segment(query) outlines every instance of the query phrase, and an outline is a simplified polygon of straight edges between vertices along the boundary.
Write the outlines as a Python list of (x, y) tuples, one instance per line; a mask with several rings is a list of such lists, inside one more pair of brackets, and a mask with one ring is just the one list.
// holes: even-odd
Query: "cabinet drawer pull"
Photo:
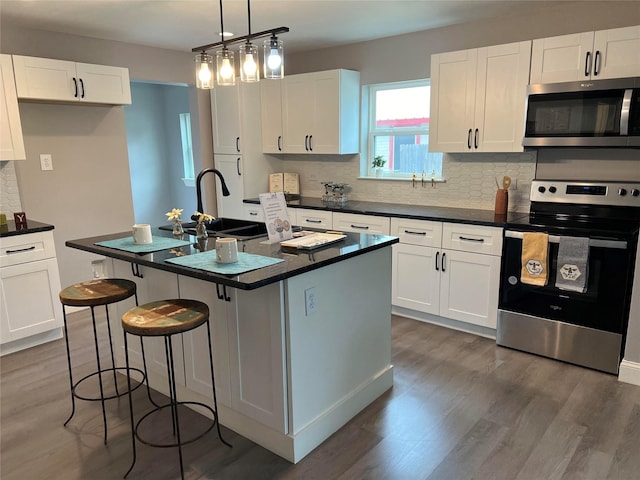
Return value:
[(282, 136), (278, 136), (277, 141), (277, 145), (278, 151), (282, 151)]
[(256, 212), (249, 212), (249, 215), (252, 216), (256, 216), (259, 214)]
[(305, 222), (318, 224), (322, 223), (322, 220), (306, 219), (305, 218)]
[(237, 172), (238, 176), (241, 176), (242, 174), (240, 168), (240, 160), (241, 160), (239, 156), (237, 159)]
[(238, 153), (240, 152), (239, 139), (239, 137), (236, 137), (236, 149)]
[(7, 254), (11, 254), (35, 250), (36, 246), (32, 246), (20, 249), (12, 250), (6, 250), (5, 253)]
[(305, 138), (305, 150), (308, 151), (309, 151), (308, 143), (309, 139), (309, 135), (306, 135)]
[(459, 236), (459, 239), (465, 241), (469, 241), (483, 243), (485, 240), (482, 238), (476, 239), (478, 238), (471, 238), (467, 237)]
[(442, 256), (442, 263), (441, 268), (442, 272), (445, 272), (445, 267), (446, 253), (443, 253)]
[(439, 271), (439, 258), (440, 252), (436, 252), (435, 261), (435, 267), (436, 271)]
[(468, 132), (468, 149), (470, 149), (472, 148), (471, 141), (472, 129), (469, 129)]
[(313, 151), (312, 142), (313, 135), (309, 135), (309, 151)]
[(85, 92), (84, 83), (82, 78), (79, 79), (79, 80), (81, 88), (81, 98), (85, 98)]
[(77, 98), (78, 98), (78, 85), (77, 80), (74, 76), (73, 78), (74, 86), (74, 97)]
[(601, 53), (598, 49), (595, 54), (594, 61), (594, 76), (600, 75), (599, 74), (599, 68), (601, 61)]
[(477, 128), (475, 129), (474, 138), (474, 145), (475, 149), (478, 149), (478, 141), (479, 129)]
[(131, 263), (130, 266), (131, 264), (132, 275), (139, 278), (144, 278), (143, 274), (140, 273), (139, 264), (137, 264)]
[(584, 74), (587, 78), (590, 74), (591, 58), (591, 52), (588, 51), (586, 54), (585, 61), (585, 67)]
[(362, 226), (351, 224), (351, 228), (357, 229), (368, 230), (369, 228), (369, 226)]
[(404, 233), (406, 234), (413, 235), (426, 236), (426, 232), (421, 232), (406, 230), (405, 228)]

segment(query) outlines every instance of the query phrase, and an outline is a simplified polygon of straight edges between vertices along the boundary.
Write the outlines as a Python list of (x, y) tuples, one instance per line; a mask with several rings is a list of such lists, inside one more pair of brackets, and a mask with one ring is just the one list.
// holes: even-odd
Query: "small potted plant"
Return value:
[(372, 164), (376, 177), (380, 177), (382, 175), (384, 164), (385, 166), (386, 161), (383, 157), (382, 155), (375, 155)]

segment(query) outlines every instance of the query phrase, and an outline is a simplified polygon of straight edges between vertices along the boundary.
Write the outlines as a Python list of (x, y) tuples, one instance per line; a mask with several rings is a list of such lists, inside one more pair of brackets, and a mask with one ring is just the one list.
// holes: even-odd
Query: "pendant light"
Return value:
[(264, 41), (264, 79), (279, 79), (284, 77), (284, 65), (283, 42), (280, 40), (273, 34), (270, 39)]
[(247, 0), (248, 33), (246, 43), (240, 47), (240, 71), (241, 81), (250, 83), (253, 82), (258, 82), (260, 79), (260, 74), (258, 65), (259, 61), (258, 56), (258, 49), (251, 42), (251, 17), (250, 0)]
[(213, 57), (203, 51), (201, 54), (197, 55), (195, 60), (196, 66), (196, 87), (200, 89), (212, 89), (214, 86)]
[[(244, 82), (256, 82), (260, 80), (259, 55), (258, 47), (250, 43), (252, 39), (270, 36), (269, 40), (264, 40), (264, 62), (263, 67), (264, 77), (269, 79), (284, 78), (283, 42), (275, 35), (288, 32), (289, 27), (278, 27), (252, 34), (251, 27), (251, 21), (250, 0), (247, 0), (248, 20), (248, 34), (230, 41), (225, 39), (224, 33), (222, 33), (222, 41), (193, 48), (191, 52), (198, 52), (195, 59), (196, 65), (196, 87), (203, 89), (210, 89), (214, 87), (213, 68), (213, 56), (205, 52), (208, 50), (223, 47), (215, 53), (216, 64), (215, 81), (219, 86), (235, 85), (235, 74), (234, 52), (229, 50), (228, 46), (242, 41), (246, 42), (240, 47), (240, 79)], [(222, 0), (219, 1), (221, 32), (224, 32)]]
[(231, 86), (235, 85), (235, 64), (233, 51), (228, 50), (224, 37), (224, 32), (222, 0), (219, 0), (222, 43), (222, 50), (216, 52), (216, 80), (218, 85), (223, 86)]

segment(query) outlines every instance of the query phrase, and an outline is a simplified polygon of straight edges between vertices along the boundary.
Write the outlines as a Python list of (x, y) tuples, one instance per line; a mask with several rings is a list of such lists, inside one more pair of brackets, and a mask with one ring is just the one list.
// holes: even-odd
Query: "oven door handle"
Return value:
[[(602, 248), (617, 249), (628, 249), (628, 242), (624, 240), (607, 240), (603, 239), (589, 238), (589, 246), (592, 247)], [(505, 238), (509, 238), (522, 239), (524, 232), (505, 230), (504, 234)], [(548, 239), (549, 243), (559, 243), (560, 236), (550, 235)]]

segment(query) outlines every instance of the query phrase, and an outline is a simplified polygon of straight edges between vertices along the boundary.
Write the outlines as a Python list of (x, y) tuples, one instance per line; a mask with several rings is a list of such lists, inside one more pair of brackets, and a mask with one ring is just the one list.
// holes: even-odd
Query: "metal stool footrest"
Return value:
[[(174, 406), (170, 403), (165, 405), (160, 406), (152, 410), (139, 419), (135, 427), (135, 437), (141, 442), (152, 447), (167, 448), (182, 446), (193, 442), (203, 437), (215, 427), (218, 420), (218, 414), (209, 406), (199, 402), (186, 401), (184, 402), (177, 402)], [(152, 415), (161, 413), (162, 410), (167, 409), (171, 409), (173, 406), (178, 407), (187, 405), (196, 405), (200, 407), (205, 408), (210, 411), (213, 417), (209, 426), (202, 432), (191, 438), (185, 440), (181, 438), (180, 445), (176, 442), (170, 443), (157, 443), (144, 439), (142, 435), (139, 432), (139, 428), (144, 420), (150, 420)], [(175, 436), (175, 431), (173, 435)]]
[[(113, 368), (102, 369), (101, 371), (96, 371), (85, 376), (73, 384), (72, 393), (75, 398), (87, 401), (104, 401), (109, 400), (127, 395), (129, 391), (126, 383), (120, 387), (124, 389), (123, 391), (119, 391), (116, 383), (114, 382), (115, 393), (111, 395), (102, 397), (101, 396), (91, 397), (81, 395), (77, 392), (77, 388), (85, 381), (100, 374), (104, 375), (108, 372), (115, 372), (122, 371), (126, 375), (127, 367), (117, 367)], [(130, 368), (130, 372), (136, 372), (141, 375), (141, 379), (138, 381), (139, 383), (131, 388), (131, 391), (134, 391), (144, 384), (146, 377), (143, 371), (137, 368)]]

